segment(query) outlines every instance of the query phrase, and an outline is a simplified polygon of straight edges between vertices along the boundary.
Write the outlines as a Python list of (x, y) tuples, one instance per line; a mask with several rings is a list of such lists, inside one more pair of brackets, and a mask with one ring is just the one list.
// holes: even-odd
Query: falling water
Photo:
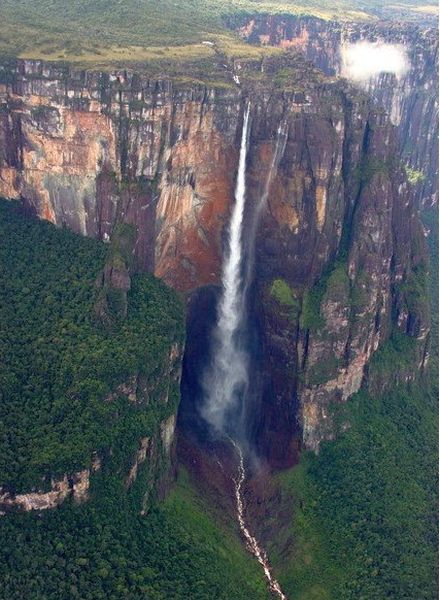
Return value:
[[(234, 481), (237, 515), (237, 519), (248, 549), (258, 560), (269, 583), (270, 590), (282, 600), (287, 600), (278, 583), (272, 576), (265, 551), (259, 546), (258, 541), (250, 532), (245, 523), (242, 489), (246, 475), (242, 448), (237, 441), (241, 433), (236, 416), (240, 401), (245, 397), (248, 386), (248, 375), (249, 357), (240, 339), (240, 331), (246, 319), (245, 308), (246, 294), (252, 266), (255, 237), (259, 214), (266, 203), (273, 174), (276, 169), (285, 146), (286, 136), (286, 125), (281, 125), (278, 131), (275, 151), (262, 196), (256, 208), (251, 228), (248, 262), (244, 282), (242, 275), (243, 241), (243, 221), (246, 193), (246, 161), (250, 111), (248, 104), (244, 116), (234, 205), (229, 226), (227, 247), (222, 269), (222, 294), (219, 302), (217, 323), (213, 333), (211, 365), (205, 373), (202, 382), (205, 395), (205, 401), (202, 407), (202, 415), (218, 435), (229, 439), (236, 451), (239, 458), (238, 477)], [(236, 422), (231, 423), (233, 416)]]
[(266, 178), (265, 185), (262, 196), (261, 196), (256, 208), (252, 225), (256, 228), (262, 210), (266, 204), (268, 197), (273, 176), (277, 169), (284, 152), (287, 143), (288, 127), (287, 121), (283, 121), (278, 125), (275, 148), (268, 174)]
[(275, 148), (262, 194), (255, 208), (248, 234), (248, 253), (244, 281), (242, 281), (242, 268), (243, 244), (242, 240), (243, 220), (246, 192), (246, 180), (245, 176), (249, 122), (249, 105), (244, 116), (234, 206), (229, 227), (227, 250), (223, 265), (222, 280), (223, 288), (218, 310), (218, 320), (213, 333), (212, 347), (213, 359), (203, 378), (202, 384), (205, 392), (205, 400), (202, 410), (203, 417), (219, 434), (234, 433), (227, 430), (227, 417), (237, 408), (240, 398), (245, 395), (248, 385), (248, 373), (249, 357), (244, 347), (240, 344), (239, 331), (245, 320), (246, 296), (253, 274), (255, 240), (259, 217), (267, 201), (271, 183), (285, 148), (287, 139), (287, 122), (283, 121), (278, 128)]
[(248, 258), (246, 267), (245, 284), (244, 294), (246, 294), (252, 281), (254, 267), (255, 253), (255, 242), (258, 224), (262, 211), (267, 203), (271, 184), (286, 147), (288, 132), (288, 122), (284, 120), (279, 124), (277, 132), (275, 148), (273, 156), (265, 182), (263, 192), (255, 208), (249, 229), (248, 240)]
[(206, 421), (220, 434), (226, 433), (227, 425), (227, 417), (237, 405), (240, 397), (245, 393), (248, 382), (248, 354), (239, 342), (239, 331), (244, 319), (245, 307), (241, 277), (242, 255), (242, 229), (246, 187), (245, 175), (249, 120), (249, 106), (247, 106), (244, 117), (235, 194), (235, 202), (229, 227), (227, 248), (223, 266), (222, 279), (223, 289), (218, 308), (218, 321), (213, 333), (213, 357), (212, 362), (202, 381), (205, 394), (205, 401), (201, 412)]

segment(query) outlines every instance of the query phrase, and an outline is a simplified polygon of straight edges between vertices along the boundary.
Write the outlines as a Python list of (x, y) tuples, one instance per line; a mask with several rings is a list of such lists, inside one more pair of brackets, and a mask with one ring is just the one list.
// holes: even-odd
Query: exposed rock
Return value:
[(68, 497), (72, 497), (75, 502), (79, 504), (87, 500), (89, 496), (90, 478), (91, 474), (101, 468), (101, 463), (99, 457), (95, 455), (90, 469), (85, 469), (69, 475), (65, 475), (60, 479), (51, 479), (51, 488), (48, 492), (34, 491), (23, 494), (13, 494), (6, 490), (0, 488), (0, 514), (4, 514), (10, 510), (15, 509), (21, 510), (27, 512), (33, 510), (43, 510), (54, 508), (59, 505)]
[(177, 415), (173, 414), (166, 420), (162, 422), (160, 427), (161, 431), (161, 437), (164, 450), (166, 455), (169, 455), (171, 451), (171, 447), (173, 443), (174, 439), (174, 435), (176, 423), (176, 416)]
[(419, 203), (429, 205), (438, 201), (438, 101), (438, 28), (422, 28), (414, 24), (375, 21), (362, 23), (343, 23), (323, 20), (311, 17), (299, 17), (284, 15), (258, 15), (249, 20), (233, 23), (243, 38), (251, 42), (288, 48), (302, 53), (326, 74), (345, 75), (342, 49), (348, 45), (362, 40), (375, 43), (380, 42), (402, 46), (408, 54), (409, 70), (400, 76), (385, 72), (360, 84), (388, 113), (393, 123), (398, 126), (399, 152), (403, 161), (420, 174), (421, 181), (415, 184), (415, 196)]
[(140, 440), (139, 448), (137, 452), (132, 466), (126, 479), (125, 484), (128, 489), (136, 480), (138, 471), (140, 465), (145, 462), (149, 450), (151, 446), (151, 438), (145, 437)]
[[(251, 313), (258, 325), (255, 402), (250, 419), (252, 431), (262, 452), (278, 467), (295, 462), (301, 441), (316, 450), (321, 440), (333, 435), (329, 406), (333, 401), (343, 401), (359, 388), (370, 356), (397, 326), (424, 346), (430, 323), (422, 306), (412, 306), (407, 287), (415, 269), (425, 264), (423, 235), (412, 193), (399, 158), (404, 154), (385, 110), (358, 88), (332, 76), (325, 78), (300, 58), (286, 56), (267, 60), (257, 68), (241, 60), (240, 88), (211, 88), (200, 85), (179, 86), (166, 79), (153, 79), (123, 70), (109, 74), (79, 71), (35, 61), (19, 61), (7, 67), (7, 82), (0, 91), (0, 194), (23, 199), (39, 216), (107, 242), (122, 224), (134, 226), (134, 269), (151, 271), (176, 288), (201, 299), (197, 292), (211, 284), (219, 284), (223, 234), (233, 200), (243, 106), (251, 98), (251, 126), (247, 169), (246, 232), (250, 231), (269, 173), (280, 123), (286, 127), (285, 149), (270, 182), (268, 198), (256, 235), (255, 279), (252, 283)], [(327, 72), (334, 71), (342, 33), (335, 25), (313, 20), (292, 20), (280, 39), (280, 22), (273, 18), (247, 24), (246, 36), (269, 35), (268, 44), (285, 40), (302, 51)], [(303, 322), (308, 293), (339, 259), (345, 276), (321, 294), (315, 326)], [(268, 285), (278, 277), (288, 282), (302, 306), (292, 318), (267, 297)], [(104, 285), (128, 293), (128, 255), (124, 255), (124, 266), (113, 263), (103, 277)], [(118, 392), (137, 402), (148, 402), (149, 387), (159, 385), (157, 381), (128, 380)], [(430, 79), (431, 34), (419, 39), (415, 33), (414, 57), (424, 46), (419, 71)], [(411, 119), (414, 96), (408, 93), (410, 80), (400, 89), (400, 122)], [(159, 429), (165, 453), (171, 452), (175, 420), (173, 415)], [(428, 99), (420, 119), (423, 127), (413, 132), (416, 143), (436, 109)], [(181, 375), (177, 349), (170, 350), (170, 380), (177, 381)], [(383, 85), (383, 100), (387, 108), (394, 102)], [(374, 35), (363, 30), (353, 30), (354, 37)], [(170, 390), (163, 385), (162, 402), (167, 403)], [(418, 169), (416, 154), (411, 152), (409, 163)], [(427, 178), (423, 198), (431, 184)], [(195, 306), (193, 323), (199, 316)], [(423, 161), (428, 161), (426, 144)]]
[[(65, 225), (77, 232), (106, 240), (110, 239), (117, 221), (133, 224), (137, 230), (135, 253), (137, 269), (151, 270), (178, 288), (186, 289), (217, 280), (221, 231), (233, 192), (233, 179), (236, 153), (235, 137), (239, 111), (239, 96), (235, 90), (208, 90), (202, 86), (188, 89), (174, 89), (170, 81), (154, 80), (125, 72), (110, 74), (71, 71), (37, 61), (18, 61), (15, 65), (6, 67), (5, 78), (13, 82), (0, 87), (0, 195), (9, 198), (22, 198), (33, 207), (38, 215), (59, 225)], [(113, 279), (122, 280), (117, 273), (106, 273)]]
[(116, 387), (114, 391), (106, 397), (106, 401), (111, 402), (116, 399), (119, 395), (126, 396), (129, 402), (134, 403), (138, 403), (138, 397), (137, 393), (138, 389), (138, 376), (132, 376), (128, 381)]

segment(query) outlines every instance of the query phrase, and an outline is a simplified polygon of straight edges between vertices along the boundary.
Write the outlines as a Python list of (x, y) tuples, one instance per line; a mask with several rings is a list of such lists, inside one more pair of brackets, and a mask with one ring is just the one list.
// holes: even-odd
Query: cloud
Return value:
[(367, 80), (382, 73), (393, 73), (398, 77), (404, 75), (409, 68), (409, 60), (405, 48), (400, 45), (380, 43), (373, 43), (365, 41), (361, 41), (354, 44), (348, 44), (343, 46), (341, 50), (342, 64), (342, 75), (349, 79), (360, 82)]

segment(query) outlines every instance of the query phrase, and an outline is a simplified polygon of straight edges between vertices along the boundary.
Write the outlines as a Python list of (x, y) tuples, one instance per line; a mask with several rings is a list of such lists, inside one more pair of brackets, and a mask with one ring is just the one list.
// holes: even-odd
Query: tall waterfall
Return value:
[(239, 339), (239, 330), (244, 320), (245, 302), (242, 281), (242, 234), (246, 189), (246, 165), (249, 119), (249, 104), (244, 114), (234, 206), (229, 226), (227, 248), (223, 264), (222, 277), (223, 287), (218, 309), (218, 319), (213, 335), (212, 351), (213, 355), (211, 365), (204, 375), (202, 383), (205, 394), (205, 400), (202, 410), (202, 417), (219, 433), (233, 433), (227, 431), (227, 416), (238, 405), (240, 397), (245, 394), (248, 383), (248, 356)]
[(255, 207), (247, 238), (247, 261), (246, 268), (242, 269), (243, 253), (243, 219), (246, 195), (246, 164), (249, 123), (249, 104), (244, 115), (234, 205), (228, 232), (228, 241), (222, 269), (222, 294), (219, 302), (217, 323), (214, 330), (212, 340), (212, 360), (202, 380), (205, 399), (202, 408), (202, 415), (217, 433), (234, 435), (238, 431), (231, 431), (228, 421), (233, 417), (236, 429), (239, 422), (237, 409), (240, 405), (240, 400), (245, 397), (248, 386), (248, 376), (249, 356), (240, 338), (240, 331), (246, 320), (246, 295), (252, 279), (254, 263), (255, 239), (260, 215), (267, 202), (271, 183), (285, 149), (287, 138), (287, 122), (283, 121), (278, 127), (274, 152), (261, 197)]
[(287, 600), (277, 581), (272, 575), (270, 565), (265, 551), (259, 544), (257, 538), (253, 536), (246, 523), (243, 490), (246, 474), (242, 444), (239, 415), (240, 401), (245, 398), (249, 382), (248, 378), (249, 356), (239, 334), (246, 320), (246, 294), (252, 274), (255, 238), (259, 215), (267, 200), (271, 181), (285, 147), (287, 136), (285, 123), (278, 130), (275, 151), (269, 170), (262, 195), (256, 207), (251, 226), (248, 247), (248, 263), (243, 278), (243, 221), (246, 193), (246, 161), (250, 110), (248, 104), (244, 116), (234, 205), (229, 226), (227, 247), (223, 264), (222, 277), (223, 288), (219, 303), (217, 323), (214, 330), (212, 344), (212, 361), (202, 380), (205, 397), (205, 401), (202, 407), (202, 415), (219, 435), (229, 440), (239, 459), (238, 468), (238, 476), (234, 481), (237, 520), (247, 548), (256, 558), (262, 567), (272, 593), (281, 600)]

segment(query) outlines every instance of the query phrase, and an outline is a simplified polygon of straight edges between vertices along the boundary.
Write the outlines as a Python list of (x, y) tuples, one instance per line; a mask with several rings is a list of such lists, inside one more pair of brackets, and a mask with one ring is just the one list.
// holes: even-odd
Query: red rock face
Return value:
[[(251, 129), (248, 155), (245, 242), (249, 254), (252, 219), (266, 186), (280, 123), (286, 124), (286, 145), (270, 181), (256, 236), (251, 315), (258, 325), (259, 389), (255, 391), (252, 430), (257, 445), (273, 466), (282, 467), (296, 462), (300, 443), (317, 450), (321, 440), (334, 435), (328, 409), (331, 401), (343, 401), (360, 387), (370, 355), (396, 324), (425, 344), (428, 328), (424, 315), (409, 311), (403, 293), (395, 290), (417, 264), (423, 264), (425, 253), (411, 250), (411, 240), (421, 240), (421, 231), (403, 171), (394, 159), (398, 148), (392, 127), (386, 115), (345, 82), (312, 78), (298, 70), (298, 90), (286, 92), (244, 82), (242, 89), (175, 88), (169, 81), (151, 80), (132, 73), (103, 74), (65, 71), (38, 62), (20, 61), (0, 91), (0, 195), (21, 199), (41, 217), (83, 234), (107, 240), (118, 222), (135, 224), (137, 231), (135, 250), (137, 270), (152, 271), (174, 287), (190, 294), (205, 286), (220, 283), (222, 240), (233, 200), (244, 101), (251, 99)], [(322, 298), (320, 325), (314, 329), (301, 323), (306, 293), (337, 260), (342, 261), (343, 282)], [(276, 278), (290, 285), (297, 307), (293, 313), (275, 301), (270, 292)], [(306, 47), (312, 42), (309, 30), (302, 28), (293, 41)], [(363, 301), (353, 310), (352, 289)]]
[(233, 197), (234, 189), (234, 173), (236, 162), (236, 149), (216, 128), (212, 111), (202, 114), (201, 107), (192, 102), (184, 108), (189, 112), (183, 114), (182, 122), (177, 125), (182, 132), (180, 139), (165, 152), (166, 168), (159, 184), (159, 199), (156, 211), (156, 217), (160, 223), (156, 244), (156, 274), (175, 287), (186, 291), (200, 286), (219, 281), (219, 267), (221, 263), (221, 235)]
[(108, 239), (116, 222), (124, 221), (137, 226), (136, 258), (139, 270), (151, 270), (175, 287), (186, 291), (218, 280), (221, 248), (221, 234), (233, 196), (234, 174), (236, 158), (235, 135), (239, 112), (236, 95), (229, 93), (227, 109), (235, 112), (222, 118), (221, 98), (215, 92), (202, 89), (175, 91), (165, 82), (138, 81), (134, 75), (116, 74), (106, 80), (107, 88), (104, 92), (100, 74), (75, 74), (65, 85), (64, 74), (54, 67), (45, 67), (40, 62), (22, 61), (14, 73), (15, 82), (0, 89), (3, 110), (1, 114), (0, 196), (23, 199), (36, 210), (37, 215), (59, 225), (64, 224), (82, 234)]

